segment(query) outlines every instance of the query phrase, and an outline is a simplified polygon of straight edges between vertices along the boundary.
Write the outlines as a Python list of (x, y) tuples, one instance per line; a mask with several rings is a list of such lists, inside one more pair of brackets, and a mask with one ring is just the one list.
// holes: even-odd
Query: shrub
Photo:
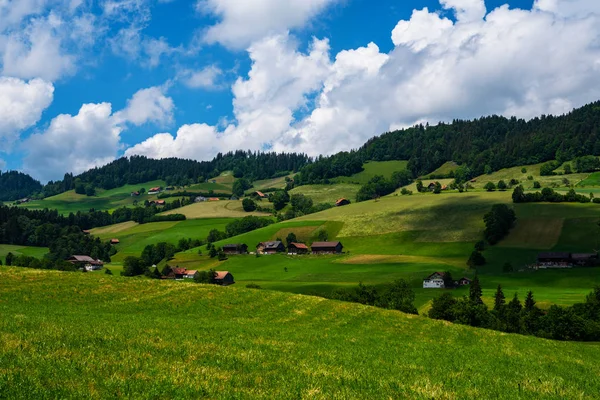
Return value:
[(505, 180), (500, 180), (497, 185), (497, 186), (500, 191), (504, 191), (506, 190), (508, 186), (507, 185), (504, 181)]
[(257, 284), (251, 283), (246, 285), (246, 288), (253, 289), (262, 289), (260, 288), (262, 287)]
[(522, 169), (521, 167), (521, 172), (523, 173), (527, 173), (527, 168), (523, 167)]
[(495, 190), (496, 189), (496, 185), (492, 182), (488, 182), (484, 187), (488, 192), (491, 192)]
[(535, 178), (533, 176), (529, 175), (527, 178), (527, 180), (532, 180)]
[(251, 199), (249, 198), (245, 198), (242, 202), (242, 204), (244, 211), (249, 212), (255, 211), (257, 207), (256, 203)]
[(401, 190), (401, 194), (404, 195), (412, 195), (413, 193), (412, 191), (405, 188), (404, 188)]

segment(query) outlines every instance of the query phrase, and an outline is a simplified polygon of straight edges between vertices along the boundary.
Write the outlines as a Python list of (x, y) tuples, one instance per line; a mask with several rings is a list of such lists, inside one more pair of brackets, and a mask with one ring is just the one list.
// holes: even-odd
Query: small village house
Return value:
[(196, 270), (186, 270), (183, 276), (184, 279), (195, 279), (199, 274), (200, 273)]
[(220, 201), (220, 199), (216, 197), (212, 197), (208, 199), (209, 202)]
[(572, 253), (571, 256), (572, 262), (575, 266), (586, 267), (592, 267), (598, 265), (598, 254), (594, 253)]
[(120, 242), (120, 240), (116, 238), (114, 238), (110, 240), (110, 243), (114, 245), (119, 244)]
[(288, 246), (288, 254), (293, 255), (306, 254), (310, 251), (307, 245), (302, 243), (290, 243)]
[(161, 192), (161, 187), (153, 187), (148, 190), (148, 195), (152, 195), (157, 194)]
[(556, 268), (572, 268), (573, 265), (570, 253), (566, 252), (543, 252), (538, 254), (537, 261), (537, 267), (541, 269)]
[(140, 196), (140, 192), (138, 191), (133, 191), (135, 192), (131, 192), (131, 197), (135, 197)]
[(427, 188), (429, 191), (433, 191), (435, 190), (436, 184), (435, 182), (431, 182), (427, 187)]
[(187, 272), (188, 271), (184, 268), (181, 268), (177, 267), (172, 269), (170, 275), (169, 273), (169, 277), (171, 277), (177, 280), (183, 280)]
[(206, 197), (201, 196), (197, 196), (194, 200), (195, 203), (204, 202), (206, 202), (207, 201)]
[(83, 255), (73, 255), (66, 260), (80, 269), (84, 270), (89, 271), (99, 270), (103, 268), (104, 263), (99, 260), (95, 260), (89, 256)]
[(335, 204), (338, 207), (348, 205), (350, 204), (350, 201), (348, 199), (342, 198), (340, 199), (338, 199)]
[(260, 199), (267, 199), (268, 197), (267, 195), (260, 191), (256, 191), (252, 193), (251, 196)]
[(230, 255), (243, 254), (247, 254), (248, 252), (248, 246), (245, 244), (227, 244), (222, 247), (222, 249), (224, 254)]
[(454, 285), (459, 286), (466, 286), (470, 285), (472, 281), (468, 278), (464, 277), (454, 283), (456, 284)]
[(423, 288), (433, 288), (437, 289), (441, 288), (445, 288), (445, 282), (446, 274), (443, 272), (435, 272), (423, 280)]
[(217, 284), (223, 286), (227, 286), (235, 283), (234, 280), (233, 276), (230, 272), (226, 271), (216, 271), (214, 279), (215, 284)]
[(285, 252), (285, 247), (281, 241), (271, 241), (267, 242), (261, 242), (256, 246), (256, 250), (258, 254), (274, 254), (278, 253)]
[(311, 245), (311, 249), (313, 254), (338, 254), (342, 253), (343, 245), (338, 240), (333, 242), (315, 242)]

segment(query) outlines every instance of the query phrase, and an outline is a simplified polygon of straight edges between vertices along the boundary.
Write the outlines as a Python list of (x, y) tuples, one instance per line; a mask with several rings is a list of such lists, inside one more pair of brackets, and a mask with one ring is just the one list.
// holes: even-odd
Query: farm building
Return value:
[(572, 261), (575, 266), (594, 266), (598, 265), (598, 254), (594, 253), (572, 253), (571, 256)]
[(173, 278), (177, 280), (181, 280), (184, 279), (185, 276), (187, 271), (185, 268), (172, 268), (171, 272), (169, 275), (170, 278)]
[(20, 199), (15, 202), (18, 204), (22, 204), (30, 202), (32, 200), (29, 198), (22, 198), (24, 199)]
[(92, 271), (102, 269), (104, 264), (101, 260), (95, 260), (89, 256), (81, 255), (74, 255), (67, 259), (67, 261), (76, 266), (80, 268), (88, 271)]
[(161, 189), (161, 187), (153, 187), (148, 190), (148, 195), (152, 195), (160, 193)]
[(133, 191), (135, 192), (131, 192), (131, 197), (136, 197), (140, 195), (140, 192), (138, 191)]
[(258, 254), (274, 254), (278, 253), (283, 252), (285, 251), (285, 247), (281, 241), (270, 241), (268, 242), (262, 242), (257, 245), (256, 250)]
[(167, 191), (171, 191), (174, 190), (174, 187), (172, 186), (168, 186), (164, 189)]
[(435, 272), (423, 280), (423, 288), (445, 288), (445, 282), (446, 274), (443, 272)]
[(184, 279), (195, 279), (198, 275), (199, 274), (197, 270), (186, 270), (184, 275), (183, 276)]
[(537, 268), (543, 269), (554, 268), (571, 268), (574, 266), (594, 266), (598, 264), (598, 255), (595, 253), (578, 253), (556, 252), (544, 252), (538, 254), (537, 261)]
[(214, 279), (215, 284), (217, 284), (223, 286), (227, 286), (235, 283), (234, 280), (233, 276), (230, 272), (226, 271), (216, 271), (216, 273)]
[(165, 200), (158, 200), (154, 201), (150, 201), (149, 204), (150, 205), (163, 206), (167, 203), (166, 202)]
[(227, 244), (222, 247), (224, 253), (229, 255), (240, 254), (247, 254), (248, 252), (248, 246), (245, 244)]
[(197, 196), (194, 200), (194, 202), (198, 203), (201, 202), (205, 202), (208, 200), (205, 197), (201, 196)]
[(338, 241), (334, 242), (314, 242), (311, 247), (312, 253), (315, 254), (340, 254), (343, 249), (343, 245)]
[(265, 199), (269, 197), (261, 191), (256, 191), (252, 193), (251, 196), (254, 197), (261, 199)]
[(212, 197), (208, 199), (209, 202), (220, 201), (220, 199), (216, 197)]
[(436, 185), (436, 183), (435, 182), (431, 182), (427, 187), (427, 188), (429, 191), (433, 191), (435, 189)]
[(120, 240), (116, 238), (114, 238), (110, 240), (110, 243), (114, 245), (117, 244), (121, 243), (120, 242)]
[(350, 203), (350, 201), (348, 199), (342, 198), (336, 201), (335, 205), (339, 207), (339, 206), (343, 206), (351, 204)]
[(456, 284), (454, 285), (459, 286), (466, 286), (470, 285), (472, 281), (468, 278), (464, 277), (454, 283)]
[(307, 254), (309, 251), (309, 247), (302, 243), (290, 243), (288, 246), (288, 254), (296, 255), (297, 254)]

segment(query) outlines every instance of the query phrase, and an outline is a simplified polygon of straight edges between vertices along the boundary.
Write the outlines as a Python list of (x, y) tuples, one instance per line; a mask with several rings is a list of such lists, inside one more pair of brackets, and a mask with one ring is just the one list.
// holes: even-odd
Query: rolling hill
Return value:
[(347, 398), (482, 399), (594, 398), (600, 390), (600, 367), (596, 361), (600, 356), (600, 345), (552, 341), (471, 328), (359, 305), (270, 291), (110, 277), (103, 275), (28, 270), (0, 267), (0, 306), (3, 317), (0, 321), (0, 357), (3, 361), (0, 373), (0, 398), (104, 398), (111, 397), (144, 398)]

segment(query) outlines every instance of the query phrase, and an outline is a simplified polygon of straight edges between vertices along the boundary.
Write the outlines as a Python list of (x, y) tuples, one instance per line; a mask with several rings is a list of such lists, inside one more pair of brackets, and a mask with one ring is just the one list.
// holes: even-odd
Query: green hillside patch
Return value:
[(241, 218), (249, 215), (266, 216), (270, 215), (269, 213), (259, 212), (253, 212), (249, 213), (244, 211), (241, 200), (222, 200), (218, 201), (208, 201), (196, 203), (183, 207), (171, 210), (160, 214), (161, 215), (183, 214), (189, 219), (222, 218)]
[[(566, 175), (540, 176), (540, 168), (544, 163), (528, 165), (502, 169), (491, 174), (486, 174), (475, 178), (476, 182), (471, 184), (473, 187), (483, 189), (485, 185), (489, 182), (496, 184), (502, 179), (508, 184), (511, 179), (516, 179), (527, 190), (534, 190), (534, 182), (539, 182), (542, 187), (549, 187), (554, 184), (559, 187), (565, 187), (564, 178), (568, 179), (571, 184), (576, 185), (585, 180), (589, 177), (590, 173), (577, 173)], [(526, 179), (530, 176), (534, 178), (530, 180)], [(527, 172), (522, 172), (524, 167)]]
[(590, 186), (600, 186), (600, 172), (596, 172), (589, 174), (589, 176), (585, 179), (579, 182), (578, 185), (583, 187)]
[(551, 341), (472, 328), (360, 305), (276, 292), (111, 277), (3, 268), (0, 283), (0, 301), (3, 317), (0, 321), (0, 356), (4, 361), (0, 376), (0, 393), (3, 398), (111, 398), (266, 398), (347, 398), (482, 399), (594, 398), (600, 389), (599, 345)]
[(250, 193), (254, 191), (262, 191), (268, 189), (283, 189), (286, 187), (286, 183), (285, 179), (288, 177), (292, 178), (290, 174), (286, 177), (280, 177), (269, 179), (263, 180), (259, 180), (252, 183), (253, 187), (246, 192)]
[(23, 255), (37, 258), (41, 258), (50, 251), (48, 248), (41, 247), (23, 246), (3, 244), (0, 244), (0, 259), (4, 264), (6, 255), (10, 252), (15, 256)]
[(346, 198), (352, 202), (356, 201), (356, 195), (361, 185), (348, 183), (336, 183), (338, 184), (322, 185), (306, 185), (297, 187), (290, 191), (290, 195), (297, 194), (302, 194), (311, 198), (314, 204), (326, 203), (333, 204), (338, 200), (342, 198)]
[(426, 176), (422, 179), (427, 179), (427, 177), (432, 176), (446, 176), (451, 173), (455, 171), (458, 167), (458, 163), (451, 161), (445, 163), (441, 166), (429, 174), (425, 175)]
[(507, 247), (521, 248), (542, 249), (551, 249), (557, 244), (563, 229), (564, 219), (560, 218), (525, 218), (517, 221), (516, 225), (511, 231), (508, 237), (501, 242), (498, 246)]
[(339, 177), (332, 180), (337, 183), (349, 183), (362, 185), (366, 183), (375, 176), (380, 175), (384, 176), (386, 178), (390, 178), (394, 172), (404, 170), (408, 164), (408, 161), (368, 161), (363, 166), (364, 170), (361, 172), (348, 177)]

